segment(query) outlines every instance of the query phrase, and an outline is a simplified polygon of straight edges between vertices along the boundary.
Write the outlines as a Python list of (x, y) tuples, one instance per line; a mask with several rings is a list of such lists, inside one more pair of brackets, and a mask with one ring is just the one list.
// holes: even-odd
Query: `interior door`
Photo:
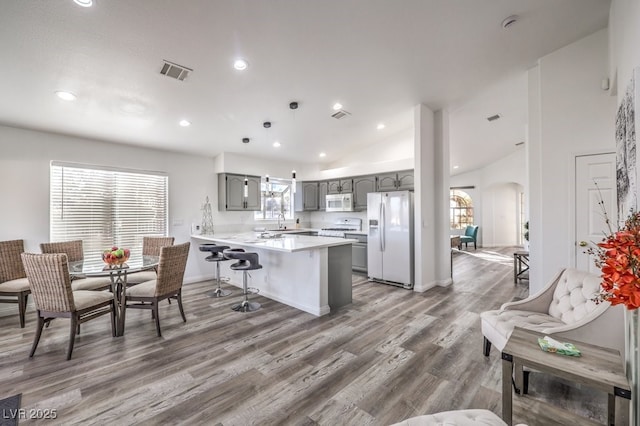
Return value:
[(575, 215), (576, 237), (576, 268), (582, 270), (600, 274), (599, 270), (595, 265), (592, 257), (584, 252), (590, 247), (601, 241), (604, 235), (610, 233), (605, 216), (605, 211), (612, 230), (617, 228), (616, 179), (616, 157), (615, 153), (593, 155), (577, 156), (575, 166), (576, 174)]

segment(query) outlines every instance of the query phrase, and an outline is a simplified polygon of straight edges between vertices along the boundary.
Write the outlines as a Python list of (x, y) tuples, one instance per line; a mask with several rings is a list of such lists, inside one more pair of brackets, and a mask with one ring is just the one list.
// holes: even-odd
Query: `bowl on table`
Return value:
[(112, 266), (120, 266), (128, 260), (130, 256), (130, 249), (121, 249), (117, 247), (114, 247), (110, 250), (105, 250), (102, 254), (102, 259), (107, 265)]

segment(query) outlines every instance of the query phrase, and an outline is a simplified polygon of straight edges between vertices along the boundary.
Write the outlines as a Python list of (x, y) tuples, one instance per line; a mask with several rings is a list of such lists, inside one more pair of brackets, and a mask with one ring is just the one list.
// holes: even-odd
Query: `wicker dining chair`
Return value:
[(115, 338), (115, 300), (112, 293), (105, 291), (72, 290), (71, 282), (69, 273), (67, 255), (62, 253), (54, 254), (44, 254), (22, 253), (22, 259), (32, 292), (37, 312), (38, 324), (29, 358), (33, 357), (39, 342), (42, 333), (43, 327), (55, 318), (70, 318), (70, 335), (67, 353), (67, 360), (71, 359), (77, 330), (80, 324), (106, 314), (110, 313), (112, 334)]
[[(41, 253), (48, 254), (62, 253), (67, 254), (68, 262), (80, 261), (84, 260), (83, 241), (81, 240), (72, 240), (72, 241), (40, 243)], [(111, 288), (111, 279), (108, 277), (73, 277), (71, 283), (73, 290), (106, 290)]]
[(0, 303), (18, 303), (20, 324), (21, 328), (25, 328), (26, 305), (27, 307), (28, 297), (31, 292), (20, 255), (24, 252), (24, 240), (0, 241)]
[[(159, 257), (161, 248), (167, 246), (173, 246), (175, 238), (173, 237), (149, 237), (145, 236), (143, 239), (143, 256), (154, 256)], [(157, 268), (130, 274), (127, 275), (127, 285), (136, 285), (148, 281), (157, 279)]]
[(184, 313), (181, 294), (184, 275), (189, 251), (190, 243), (186, 242), (182, 244), (170, 246), (161, 247), (157, 278), (131, 287), (127, 289), (125, 305), (125, 309), (133, 308), (136, 309), (150, 309), (155, 320), (158, 338), (161, 334), (158, 305), (161, 300), (173, 298), (177, 300), (180, 313), (184, 322), (186, 322), (186, 318)]

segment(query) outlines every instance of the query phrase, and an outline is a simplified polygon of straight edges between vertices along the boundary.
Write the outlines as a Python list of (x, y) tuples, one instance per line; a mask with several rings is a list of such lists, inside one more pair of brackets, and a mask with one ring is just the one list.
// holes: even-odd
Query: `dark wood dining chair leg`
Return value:
[(488, 357), (490, 355), (491, 343), (486, 337), (483, 337), (483, 352), (484, 356)]
[(160, 324), (158, 306), (158, 300), (154, 300), (152, 303), (153, 307), (153, 311), (155, 318), (156, 327), (157, 331), (157, 336), (162, 338), (161, 333)]
[(183, 322), (186, 322), (186, 317), (184, 313), (181, 295), (181, 292), (177, 294), (176, 298), (177, 298), (179, 310), (183, 320)]
[(111, 319), (112, 337), (116, 337), (116, 325), (115, 308), (116, 310), (115, 300), (111, 300), (111, 311), (110, 315)]
[(19, 319), (21, 328), (24, 328), (25, 326), (26, 309), (28, 294), (20, 293), (18, 297)]
[(70, 337), (69, 344), (67, 352), (67, 360), (70, 360), (72, 355), (73, 348), (75, 340), (75, 336), (78, 328), (78, 318), (76, 313), (73, 313), (71, 317), (70, 333)]
[(41, 317), (39, 312), (38, 311), (37, 316), (38, 322), (36, 332), (29, 357), (32, 358), (34, 355), (37, 347), (44, 327), (44, 322), (45, 324), (44, 318)]

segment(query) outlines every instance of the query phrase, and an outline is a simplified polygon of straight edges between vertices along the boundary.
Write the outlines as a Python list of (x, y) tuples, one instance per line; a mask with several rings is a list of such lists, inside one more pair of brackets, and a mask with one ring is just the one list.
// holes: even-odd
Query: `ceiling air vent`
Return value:
[(344, 110), (340, 109), (331, 115), (334, 118), (338, 119), (342, 119), (352, 114)]
[(160, 72), (163, 75), (176, 79), (180, 81), (184, 81), (190, 74), (194, 70), (171, 62), (164, 60), (163, 66)]
[(487, 117), (487, 120), (490, 122), (494, 121), (502, 117), (501, 116), (500, 114), (497, 114)]

